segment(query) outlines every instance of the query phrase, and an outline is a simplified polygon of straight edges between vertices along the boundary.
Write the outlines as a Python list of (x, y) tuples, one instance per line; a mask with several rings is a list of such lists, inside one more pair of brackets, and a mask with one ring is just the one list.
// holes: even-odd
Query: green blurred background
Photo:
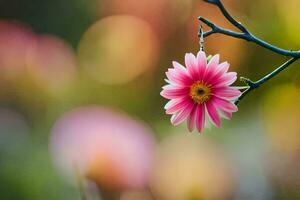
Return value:
[[(234, 29), (226, 21), (217, 8), (200, 0), (30, 0), (0, 0), (0, 199), (48, 200), (73, 199), (80, 199), (78, 186), (65, 181), (53, 162), (53, 156), (49, 149), (49, 141), (53, 125), (66, 112), (78, 107), (93, 105), (101, 106), (127, 113), (129, 118), (138, 119), (151, 128), (158, 149), (167, 141), (178, 135), (192, 137), (187, 133), (185, 124), (177, 127), (172, 126), (163, 108), (166, 101), (159, 94), (164, 83), (165, 72), (173, 60), (183, 63), (185, 52), (196, 53), (199, 49), (197, 31), (199, 23), (196, 17), (202, 15), (221, 26)], [(217, 158), (227, 158), (226, 163), (234, 168), (228, 184), (233, 186), (220, 199), (300, 199), (300, 117), (299, 62), (295, 64), (259, 89), (253, 92), (240, 102), (239, 109), (231, 121), (224, 121), (221, 129), (209, 128), (203, 134), (191, 133), (200, 141), (205, 140), (220, 151)], [(257, 36), (273, 44), (284, 48), (296, 50), (300, 48), (300, 15), (298, 11), (300, 4), (299, 0), (224, 0), (225, 6)], [(220, 54), (222, 62), (226, 60), (231, 64), (230, 70), (254, 80), (260, 78), (287, 59), (253, 44), (221, 35), (214, 35), (204, 40), (207, 54)], [(216, 175), (216, 171), (199, 168), (196, 177), (207, 176), (208, 188), (223, 188), (227, 184), (215, 186), (209, 180)], [(198, 193), (197, 186), (195, 197), (187, 196), (183, 199), (214, 199)], [(169, 192), (156, 190), (157, 196), (168, 196), (157, 199), (172, 199), (171, 195), (158, 193)], [(125, 199), (153, 199), (149, 197), (121, 197)], [(180, 161), (180, 155), (176, 161), (169, 162), (170, 168)], [(166, 188), (178, 179), (174, 179), (164, 184)], [(181, 173), (179, 167), (177, 172), (170, 175), (171, 177)], [(175, 139), (181, 149), (185, 145)], [(154, 188), (162, 186), (154, 182)], [(181, 188), (179, 179), (176, 187)], [(200, 156), (205, 163), (206, 156)]]

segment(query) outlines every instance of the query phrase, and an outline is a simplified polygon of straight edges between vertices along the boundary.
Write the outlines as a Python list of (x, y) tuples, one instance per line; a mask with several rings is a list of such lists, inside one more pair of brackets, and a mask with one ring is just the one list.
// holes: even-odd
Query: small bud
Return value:
[(213, 55), (209, 55), (207, 58), (207, 63), (211, 60), (212, 56)]
[(244, 77), (240, 77), (240, 81), (246, 84), (248, 84), (250, 81), (250, 79)]

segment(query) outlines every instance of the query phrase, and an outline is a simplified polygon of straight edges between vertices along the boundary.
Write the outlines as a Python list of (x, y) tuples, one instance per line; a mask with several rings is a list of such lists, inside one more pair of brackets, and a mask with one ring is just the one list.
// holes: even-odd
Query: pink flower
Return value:
[(76, 172), (95, 182), (102, 189), (117, 190), (141, 188), (146, 186), (151, 173), (155, 147), (155, 143), (152, 131), (144, 124), (131, 118), (125, 114), (104, 107), (96, 106), (86, 106), (77, 108), (66, 113), (60, 118), (56, 122), (51, 132), (50, 143), (50, 149), (53, 155), (53, 159), (55, 164), (66, 177), (73, 178)]
[(195, 126), (200, 133), (203, 129), (207, 117), (215, 126), (221, 127), (221, 117), (228, 119), (232, 118), (232, 113), (238, 111), (238, 107), (232, 102), (242, 94), (237, 88), (230, 86), (237, 78), (236, 72), (228, 72), (229, 64), (228, 62), (219, 63), (219, 55), (214, 55), (209, 61), (207, 58), (205, 52), (199, 51), (196, 58), (192, 53), (187, 53), (185, 56), (185, 67), (174, 61), (173, 64), (174, 68), (169, 69), (166, 73), (167, 77), (166, 81), (168, 85), (164, 86), (160, 96), (171, 100), (165, 105), (166, 113), (172, 115), (171, 122), (174, 125), (178, 125), (186, 119), (189, 131), (194, 131)]

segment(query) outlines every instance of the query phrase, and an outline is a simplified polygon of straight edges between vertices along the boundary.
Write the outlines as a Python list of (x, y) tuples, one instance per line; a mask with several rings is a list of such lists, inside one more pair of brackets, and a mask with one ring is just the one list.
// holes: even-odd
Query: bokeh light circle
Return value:
[(158, 149), (157, 158), (155, 163), (153, 179), (152, 178), (151, 187), (154, 195), (160, 199), (169, 200), (196, 199), (228, 199), (233, 195), (235, 182), (234, 179), (233, 171), (225, 155), (214, 145), (209, 142), (207, 138), (194, 135), (187, 135), (180, 133), (167, 138), (162, 143)]
[(285, 84), (283, 85), (275, 86), (267, 93), (263, 107), (266, 132), (266, 136), (268, 137), (271, 147), (268, 157), (268, 166), (270, 178), (282, 188), (287, 188), (291, 187), (300, 188), (300, 174), (299, 170), (300, 164), (300, 141), (299, 137), (300, 129), (300, 125), (299, 121), (300, 115), (300, 90), (294, 84)]
[(150, 69), (156, 62), (158, 58), (158, 39), (148, 23), (138, 18), (127, 15), (119, 15), (117, 16), (111, 16), (98, 21), (89, 28), (83, 36), (80, 42), (78, 50), (78, 55), (80, 64), (88, 73), (92, 77), (102, 83), (109, 84), (119, 84), (128, 82)]
[(284, 29), (283, 33), (287, 37), (284, 37), (285, 42), (291, 43), (297, 46), (293, 46), (299, 48), (300, 45), (299, 36), (300, 27), (295, 24), (299, 24), (300, 17), (299, 12), (300, 1), (298, 0), (288, 0), (290, 1), (282, 0), (276, 0), (275, 4), (276, 3), (278, 7), (278, 12), (280, 19), (284, 24)]
[(134, 120), (123, 114), (111, 110), (107, 108), (95, 106), (79, 107), (65, 114), (55, 123), (52, 130), (50, 147), (55, 163), (62, 172), (70, 177), (74, 177), (77, 172), (95, 182), (101, 187), (109, 189), (121, 189), (142, 187), (146, 184), (152, 165), (154, 146), (154, 141), (151, 131), (141, 123)]
[(105, 16), (109, 15), (122, 14), (127, 14), (131, 15), (136, 16), (145, 20), (150, 24), (159, 35), (160, 39), (164, 39), (168, 37), (173, 32), (184, 23), (186, 22), (191, 12), (193, 5), (193, 0), (184, 0), (186, 1), (178, 0), (137, 0), (128, 0), (124, 1), (116, 0), (101, 0), (100, 5), (99, 13)]
[(292, 153), (300, 150), (300, 141), (299, 137), (300, 129), (300, 125), (299, 121), (300, 115), (300, 103), (299, 105), (300, 97), (300, 90), (290, 83), (285, 85), (275, 86), (267, 93), (265, 100), (264, 107), (263, 112), (264, 110), (266, 132), (269, 139), (273, 148), (282, 152)]
[(13, 78), (19, 75), (23, 75), (26, 70), (26, 58), (28, 49), (34, 38), (33, 32), (26, 26), (20, 23), (8, 21), (0, 20), (0, 76), (7, 78)]
[(61, 39), (57, 37), (49, 35), (37, 35), (34, 40), (31, 44), (27, 56), (27, 66), (30, 72), (33, 76), (37, 82), (39, 84), (55, 92), (63, 89), (70, 85), (70, 83), (74, 80), (76, 73), (76, 60), (75, 53), (71, 47), (67, 43)]

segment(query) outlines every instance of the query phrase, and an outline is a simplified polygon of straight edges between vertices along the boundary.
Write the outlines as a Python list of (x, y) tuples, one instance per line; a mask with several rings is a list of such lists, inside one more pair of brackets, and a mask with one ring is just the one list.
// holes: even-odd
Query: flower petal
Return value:
[(231, 72), (227, 73), (219, 79), (217, 80), (213, 83), (213, 87), (218, 88), (216, 87), (221, 87), (228, 86), (235, 82), (237, 78), (237, 73), (235, 72)]
[(230, 100), (238, 98), (241, 94), (241, 91), (232, 87), (221, 87), (217, 88), (214, 88), (213, 91), (213, 95), (219, 97), (219, 98), (228, 99)]
[(190, 105), (187, 105), (184, 109), (177, 113), (173, 115), (172, 115), (171, 119), (171, 123), (174, 125), (177, 125), (184, 121), (190, 114), (193, 108), (193, 104), (188, 104)]
[(227, 119), (231, 119), (232, 117), (232, 113), (231, 112), (223, 111), (220, 110), (220, 113), (223, 118)]
[(191, 77), (195, 80), (197, 80), (199, 77), (198, 70), (197, 66), (198, 67), (197, 61), (195, 56), (191, 53), (187, 53), (186, 55), (185, 53), (185, 62), (187, 69), (188, 72)]
[(232, 102), (228, 100), (223, 99), (216, 96), (213, 96), (211, 99), (211, 100), (214, 104), (216, 108), (222, 111), (230, 112), (234, 112), (238, 111), (238, 107)]
[(214, 70), (214, 74), (210, 77), (207, 77), (206, 81), (210, 83), (213, 82), (215, 80), (217, 80), (223, 76), (228, 71), (230, 64), (228, 62), (224, 62), (220, 64), (219, 64), (216, 70), (215, 72)]
[(174, 84), (181, 85), (188, 85), (192, 83), (194, 81), (185, 73), (178, 72), (174, 69), (169, 69), (166, 73), (167, 78)]
[(219, 127), (221, 126), (221, 120), (217, 110), (213, 102), (214, 101), (209, 101), (205, 103), (207, 111), (207, 112), (211, 122), (216, 126)]
[(196, 127), (199, 133), (200, 132), (203, 130), (205, 122), (205, 108), (203, 104), (199, 104), (198, 106), (197, 104), (196, 113)]
[(191, 112), (187, 119), (187, 122), (188, 130), (191, 132), (194, 130), (196, 122), (196, 114), (197, 114), (196, 112), (197, 104), (194, 104), (193, 110)]
[(173, 85), (168, 85), (164, 86), (162, 91), (161, 91), (160, 95), (167, 99), (173, 99), (183, 97), (187, 95), (189, 91), (189, 89), (185, 87), (177, 87)]
[(220, 57), (219, 54), (217, 54), (212, 57), (207, 65), (207, 68), (213, 68), (218, 66), (219, 64)]
[(215, 72), (216, 70), (217, 72), (218, 63), (219, 65), (219, 60), (220, 58), (218, 54), (216, 55), (214, 55), (211, 59), (207, 65), (206, 70), (203, 77), (202, 78), (203, 81), (207, 81), (207, 79), (209, 79)]
[(179, 63), (175, 61), (172, 62), (172, 63), (175, 70), (185, 73), (187, 72), (187, 70), (184, 66)]
[(207, 63), (207, 59), (206, 55), (204, 51), (199, 51), (197, 55), (198, 67), (199, 79), (201, 80), (204, 75), (206, 69)]
[(166, 111), (166, 114), (173, 114), (181, 110), (191, 103), (189, 99), (186, 97), (185, 97), (178, 99), (174, 99), (168, 102), (165, 107)]

